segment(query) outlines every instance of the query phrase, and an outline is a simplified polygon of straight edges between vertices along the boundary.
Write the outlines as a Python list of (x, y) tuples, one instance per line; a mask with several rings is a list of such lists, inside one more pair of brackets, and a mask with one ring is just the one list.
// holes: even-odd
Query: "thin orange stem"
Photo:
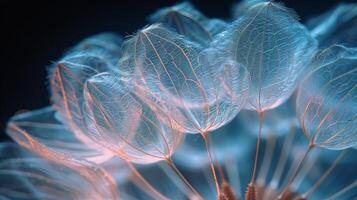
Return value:
[(221, 180), (222, 184), (223, 182), (227, 182), (227, 180), (225, 178), (223, 170), (219, 162), (216, 162), (218, 170)]
[(254, 162), (253, 169), (253, 171), (250, 182), (251, 185), (254, 185), (255, 181), (257, 166), (258, 161), (259, 157), (260, 145), (261, 141), (262, 129), (263, 116), (263, 112), (259, 112), (259, 121), (258, 136), (256, 146), (256, 150)]
[(305, 199), (314, 191), (315, 191), (326, 178), (333, 170), (336, 166), (338, 162), (342, 159), (347, 152), (347, 150), (343, 151), (342, 151), (333, 163), (329, 168), (318, 180), (309, 190), (302, 195)]
[(328, 198), (326, 199), (329, 200), (336, 200), (337, 198), (338, 197), (342, 195), (346, 192), (356, 187), (357, 185), (357, 180), (356, 180), (349, 185), (343, 188), (339, 191)]
[(265, 185), (266, 184), (267, 174), (270, 168), (271, 163), (273, 154), (274, 153), (274, 149), (276, 138), (273, 133), (268, 139), (267, 142), (266, 146), (264, 150), (263, 156), (263, 160), (261, 166), (262, 166), (260, 169), (257, 180), (258, 184), (263, 185)]
[(278, 199), (282, 199), (285, 194), (288, 190), (295, 179), (300, 172), (302, 168), (302, 167), (306, 160), (309, 154), (314, 147), (313, 145), (309, 145), (308, 149), (305, 152), (302, 159), (301, 160), (298, 165), (293, 175), (290, 179), (286, 186), (284, 188), (280, 195), (279, 194)]
[(212, 173), (215, 183), (215, 185), (217, 193), (217, 197), (219, 197), (221, 195), (220, 188), (218, 180), (215, 169), (213, 162), (212, 156), (210, 150), (210, 146), (209, 141), (207, 137), (207, 133), (202, 133), (201, 135), (205, 143), (206, 148), (208, 155), (211, 169)]
[(178, 176), (185, 184), (199, 199), (203, 199), (203, 198), (197, 191), (190, 183), (180, 171), (176, 166), (172, 160), (170, 159), (168, 159), (167, 162), (168, 164)]
[(140, 172), (137, 171), (136, 167), (132, 164), (128, 162), (127, 163), (130, 169), (133, 173), (133, 174), (137, 180), (139, 184), (140, 184), (148, 190), (145, 190), (142, 188), (144, 192), (148, 193), (151, 196), (156, 199), (163, 200), (168, 200), (170, 199), (166, 197), (152, 186), (140, 173)]

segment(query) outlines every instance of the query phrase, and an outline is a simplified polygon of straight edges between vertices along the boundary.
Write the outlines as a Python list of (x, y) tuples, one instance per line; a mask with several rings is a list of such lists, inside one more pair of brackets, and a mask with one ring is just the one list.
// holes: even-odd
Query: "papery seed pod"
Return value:
[(84, 122), (83, 104), (84, 100), (83, 93), (84, 82), (91, 77), (99, 73), (110, 69), (110, 65), (109, 61), (103, 59), (102, 53), (81, 51), (81, 52), (74, 51), (69, 55), (65, 56), (62, 60), (58, 61), (50, 72), (51, 94), (51, 98), (54, 109), (58, 111), (63, 123), (67, 125), (71, 131), (80, 141), (93, 149), (106, 154), (108, 159), (110, 158), (110, 152), (93, 142), (85, 133), (87, 131)]
[(139, 88), (141, 98), (159, 105), (158, 107), (163, 110), (175, 121), (182, 131), (192, 133), (203, 133), (214, 130), (224, 125), (233, 119), (243, 106), (248, 92), (248, 74), (243, 66), (233, 61), (218, 58), (211, 62), (217, 53), (213, 48), (204, 50), (199, 44), (192, 42), (177, 34), (170, 31), (161, 25), (155, 24), (140, 31), (132, 38), (126, 42), (126, 50), (120, 64), (129, 75), (130, 73)]
[(83, 114), (82, 108), (84, 99), (83, 96), (83, 87), (86, 80), (95, 75), (101, 72), (109, 69), (107, 63), (99, 57), (85, 54), (86, 52), (76, 52), (73, 54), (65, 57), (55, 64), (54, 68), (50, 72), (51, 94), (51, 100), (55, 109), (59, 112), (64, 121), (73, 131), (79, 138), (83, 133), (85, 131), (82, 118)]
[[(304, 81), (300, 87), (297, 100), (297, 111), (301, 124), (304, 133), (310, 141), (310, 145), (314, 145), (330, 149), (339, 150), (351, 147), (357, 145), (357, 111), (354, 105), (357, 99), (357, 91), (356, 87), (357, 83), (357, 55), (341, 54), (346, 56), (341, 56), (323, 64), (315, 69)], [(321, 55), (322, 60), (325, 55)], [(327, 54), (328, 58), (331, 55)]]
[(216, 47), (222, 50), (222, 54), (226, 57), (244, 65), (249, 72), (251, 77), (250, 94), (245, 108), (262, 112), (277, 107), (287, 100), (293, 92), (302, 76), (305, 72), (317, 46), (316, 40), (312, 38), (306, 28), (298, 22), (294, 13), (283, 6), (279, 4), (271, 2), (264, 2), (252, 6), (225, 31), (218, 36), (215, 43)]
[(104, 162), (112, 157), (111, 153), (89, 139), (84, 133), (87, 131), (83, 122), (83, 86), (86, 80), (92, 76), (102, 71), (109, 70), (113, 59), (119, 59), (120, 53), (121, 38), (113, 34), (106, 33), (96, 35), (84, 40), (80, 43), (68, 51), (66, 55), (49, 70), (49, 74), (51, 94), (51, 98), (55, 111), (51, 108), (45, 108), (31, 112), (27, 112), (16, 115), (9, 120), (7, 133), (20, 144), (41, 155), (51, 159), (56, 159), (51, 155), (42, 155), (45, 153), (38, 150), (38, 145), (42, 145), (45, 148), (50, 148), (56, 152), (65, 153), (74, 157), (84, 159), (98, 163)]
[(170, 7), (161, 9), (155, 13), (150, 17), (150, 23), (162, 23), (169, 27), (173, 29), (178, 33), (185, 36), (191, 40), (199, 43), (203, 45), (208, 46), (213, 39), (215, 35), (223, 31), (227, 27), (227, 23), (221, 20), (217, 19), (210, 19), (203, 15), (200, 11), (196, 10), (192, 4), (188, 2), (184, 2)]
[(92, 143), (84, 143), (78, 138), (75, 135), (68, 127), (56, 118), (56, 112), (51, 106), (38, 110), (21, 113), (14, 116), (9, 120), (7, 127), (7, 134), (22, 146), (34, 152), (51, 160), (56, 160), (56, 154), (50, 154), (49, 151), (42, 151), (42, 148), (50, 149), (54, 152), (58, 152), (70, 155), (77, 158), (80, 158), (99, 163), (103, 162), (109, 159), (112, 155), (104, 151), (100, 152), (94, 147), (99, 146)]
[[(122, 158), (129, 161), (139, 163), (150, 163), (169, 159), (172, 154), (181, 140), (181, 133), (174, 128), (167, 116), (160, 115), (147, 104), (134, 94), (130, 85), (119, 77), (108, 73), (101, 73), (89, 79), (86, 83), (84, 94), (86, 102), (86, 118), (87, 126), (89, 130), (88, 135), (94, 140), (106, 148)], [(167, 123), (162, 121), (167, 119)]]
[[(68, 162), (66, 156), (58, 154), (56, 162), (50, 162), (25, 152), (21, 147), (11, 143), (2, 143), (0, 146), (1, 155), (0, 170), (0, 179), (9, 181), (1, 181), (0, 186), (0, 198), (11, 199), (91, 199), (114, 200), (118, 198), (116, 190), (116, 186), (111, 176), (101, 169), (83, 160), (79, 160)], [(8, 154), (16, 155), (9, 158)], [(72, 163), (70, 166), (65, 163)]]

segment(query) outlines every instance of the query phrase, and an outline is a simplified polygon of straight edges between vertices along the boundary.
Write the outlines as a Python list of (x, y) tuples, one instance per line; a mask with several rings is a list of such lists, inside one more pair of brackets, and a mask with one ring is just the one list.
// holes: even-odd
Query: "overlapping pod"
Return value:
[(113, 74), (107, 73), (101, 73), (89, 79), (86, 83), (84, 93), (86, 104), (85, 106), (87, 126), (89, 130), (88, 134), (95, 141), (111, 151), (125, 160), (137, 163), (151, 163), (163, 160), (168, 160), (181, 140), (181, 133), (173, 125), (170, 119), (163, 114), (158, 114), (156, 110), (136, 96), (130, 83)]
[[(309, 76), (304, 80), (299, 89), (297, 101), (297, 111), (303, 131), (310, 141), (310, 144), (330, 149), (339, 150), (351, 147), (357, 145), (357, 112), (355, 104), (357, 99), (357, 53), (352, 49), (339, 47), (335, 45), (332, 52), (336, 52), (336, 48), (341, 52), (337, 54), (339, 56), (331, 57), (331, 49), (324, 51), (319, 57), (320, 63)], [(354, 55), (350, 52), (355, 52)]]
[(0, 146), (1, 157), (0, 168), (0, 176), (1, 180), (8, 180), (0, 182), (0, 199), (7, 199), (63, 199), (116, 200), (118, 196), (116, 189), (116, 185), (112, 177), (100, 168), (96, 167), (90, 163), (83, 160), (72, 160), (68, 162), (67, 159), (72, 159), (61, 154), (57, 154), (57, 158), (56, 162), (51, 162), (35, 156), (25, 151), (15, 144), (9, 143), (2, 143)]
[(203, 50), (202, 46), (194, 42), (188, 40), (184, 37), (167, 29), (163, 25), (155, 24), (139, 31), (136, 35), (126, 42), (125, 47), (124, 55), (120, 62), (120, 66), (124, 67), (127, 73), (132, 75), (132, 77), (141, 91), (140, 96), (147, 101), (154, 102), (177, 123), (182, 131), (192, 133), (202, 133), (214, 130), (224, 125), (233, 119), (243, 106), (248, 92), (248, 74), (243, 66), (231, 60), (224, 60), (214, 57), (217, 53), (215, 49), (209, 49)]
[(7, 134), (22, 146), (34, 152), (51, 160), (55, 160), (56, 154), (51, 154), (52, 151), (43, 151), (41, 147), (50, 149), (55, 152), (59, 152), (70, 155), (74, 157), (79, 157), (98, 163), (108, 160), (113, 155), (97, 151), (99, 150), (91, 147), (95, 146), (89, 146), (74, 135), (74, 133), (64, 124), (56, 118), (56, 112), (51, 106), (38, 110), (21, 113), (14, 116), (9, 120), (7, 128)]
[(210, 19), (205, 16), (199, 11), (189, 2), (184, 2), (178, 4), (171, 7), (163, 8), (159, 10), (155, 13), (149, 18), (151, 23), (162, 23), (171, 28), (178, 33), (185, 36), (189, 39), (198, 43), (205, 46), (209, 46), (210, 42), (213, 40), (214, 36), (223, 31), (227, 27), (227, 23), (221, 20), (217, 19)]
[(51, 159), (55, 159), (54, 154), (45, 155), (45, 152), (39, 150), (39, 146), (50, 148), (55, 152), (65, 153), (74, 157), (81, 158), (98, 163), (101, 163), (109, 159), (113, 156), (110, 152), (93, 142), (84, 134), (87, 130), (84, 124), (83, 111), (83, 86), (86, 80), (92, 76), (102, 71), (109, 70), (112, 60), (121, 54), (119, 46), (121, 42), (120, 37), (109, 33), (104, 33), (86, 39), (68, 51), (67, 55), (63, 57), (60, 61), (56, 62), (49, 72), (50, 85), (53, 108), (49, 107), (33, 111), (18, 114), (11, 118), (8, 124), (7, 133), (20, 144), (41, 155)]
[(310, 35), (306, 28), (298, 22), (294, 13), (283, 6), (279, 4), (271, 2), (263, 2), (252, 6), (225, 31), (218, 36), (214, 45), (222, 50), (223, 55), (245, 66), (249, 72), (251, 77), (250, 93), (246, 106), (247, 109), (255, 110), (261, 112), (274, 108), (286, 101), (293, 92), (306, 69), (317, 46), (316, 42)]

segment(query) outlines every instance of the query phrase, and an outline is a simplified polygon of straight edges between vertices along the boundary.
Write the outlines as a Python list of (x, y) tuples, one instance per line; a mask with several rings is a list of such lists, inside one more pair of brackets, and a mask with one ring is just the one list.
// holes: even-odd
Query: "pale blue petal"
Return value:
[(320, 67), (316, 68), (304, 81), (300, 87), (297, 102), (297, 110), (303, 131), (314, 144), (325, 148), (337, 150), (345, 149), (357, 145), (357, 110), (355, 104), (357, 100), (357, 61), (356, 57), (342, 57), (337, 59), (331, 60)]
[(114, 74), (102, 73), (93, 77), (86, 82), (85, 90), (86, 110), (86, 119), (90, 137), (95, 139), (94, 140), (122, 158), (129, 161), (139, 163), (150, 163), (168, 159), (174, 151), (181, 139), (181, 134), (169, 125), (170, 121), (162, 122), (168, 117), (160, 115), (142, 101), (133, 93), (129, 83), (122, 80)]
[(317, 46), (317, 42), (310, 35), (306, 28), (298, 22), (294, 13), (281, 5), (271, 2), (255, 4), (247, 10), (242, 17), (236, 20), (228, 30), (220, 34), (217, 38), (214, 45), (218, 48), (222, 50), (224, 56), (244, 65), (248, 70), (251, 76), (250, 95), (245, 108), (262, 112), (276, 107), (286, 101), (293, 92), (302, 76), (305, 72)]
[(174, 6), (166, 8), (162, 8), (150, 17), (150, 23), (162, 23), (169, 27), (173, 29), (178, 33), (185, 36), (191, 40), (199, 43), (204, 45), (208, 45), (212, 40), (215, 35), (223, 31), (228, 25), (223, 21), (218, 19), (210, 19), (205, 16), (197, 10), (195, 9), (193, 5), (188, 2), (184, 2)]
[[(116, 186), (109, 174), (101, 169), (83, 161), (77, 160), (76, 165), (61, 165), (69, 162), (65, 156), (58, 155), (55, 162), (50, 162), (38, 157), (31, 156), (30, 154), (24, 155), (24, 150), (15, 144), (7, 143), (0, 146), (1, 153), (0, 170), (0, 198), (17, 199), (21, 200), (40, 199), (49, 199), (54, 200), (67, 199), (71, 200), (80, 199), (107, 199), (113, 200), (117, 199)], [(5, 152), (14, 155), (18, 155), (10, 158), (6, 156)]]
[(132, 38), (126, 42), (127, 49), (120, 63), (121, 66), (127, 66), (126, 73), (133, 74), (135, 83), (143, 87), (147, 91), (141, 92), (141, 98), (154, 99), (152, 101), (161, 103), (160, 107), (167, 107), (167, 113), (173, 118), (183, 131), (192, 133), (212, 131), (231, 121), (244, 105), (248, 90), (248, 74), (245, 68), (241, 65), (232, 60), (223, 59), (212, 57), (217, 55), (218, 50), (209, 48), (205, 50), (201, 45), (187, 40), (183, 37), (175, 33), (170, 31), (161, 25), (155, 24), (142, 30)]
[(7, 134), (19, 144), (36, 153), (51, 160), (56, 160), (56, 153), (63, 153), (75, 158), (80, 158), (99, 163), (103, 162), (111, 158), (112, 154), (107, 151), (101, 150), (97, 144), (89, 141), (85, 144), (64, 124), (58, 121), (55, 117), (56, 111), (54, 111), (52, 107), (47, 107), (42, 109), (33, 111), (25, 112), (15, 115), (9, 120), (7, 128)]
[(91, 145), (94, 143), (85, 135), (86, 129), (84, 122), (83, 111), (83, 104), (84, 100), (83, 93), (84, 82), (91, 77), (103, 71), (109, 70), (109, 64), (99, 56), (84, 52), (73, 52), (66, 56), (55, 64), (53, 69), (50, 72), (50, 77), (51, 99), (53, 106), (59, 113), (64, 122), (77, 137), (79, 139), (84, 143)]

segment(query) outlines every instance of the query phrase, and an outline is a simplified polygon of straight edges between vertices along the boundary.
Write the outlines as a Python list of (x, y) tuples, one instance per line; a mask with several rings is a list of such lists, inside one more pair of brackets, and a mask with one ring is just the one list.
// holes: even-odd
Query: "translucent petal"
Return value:
[(293, 92), (299, 80), (304, 73), (316, 48), (317, 44), (303, 25), (298, 22), (294, 13), (281, 5), (271, 2), (256, 4), (246, 11), (243, 16), (234, 22), (228, 30), (220, 34), (215, 42), (216, 47), (222, 49), (223, 55), (244, 65), (248, 70), (251, 76), (250, 96), (246, 105), (247, 109), (256, 110), (260, 112), (277, 107), (290, 97)]
[[(60, 61), (56, 63), (54, 67), (50, 72), (51, 94), (51, 99), (54, 107), (61, 115), (62, 122), (66, 124), (79, 140), (90, 146), (96, 145), (86, 136), (85, 132), (87, 131), (84, 123), (83, 110), (83, 104), (84, 100), (83, 95), (83, 89), (85, 81), (96, 74), (109, 69), (109, 64), (99, 56), (84, 52), (73, 52), (73, 53), (65, 57)], [(100, 146), (97, 146), (98, 150), (100, 150)], [(106, 152), (103, 148), (101, 151)]]
[(338, 150), (351, 147), (357, 145), (357, 112), (355, 104), (357, 99), (357, 67), (357, 57), (342, 57), (328, 62), (320, 67), (316, 68), (300, 87), (297, 102), (297, 112), (299, 116), (303, 130), (312, 143), (325, 148)]
[(154, 101), (160, 103), (159, 107), (162, 109), (167, 105), (167, 112), (184, 131), (193, 133), (210, 131), (219, 128), (234, 118), (244, 104), (248, 90), (248, 75), (244, 67), (233, 61), (214, 58), (218, 51), (210, 48), (205, 50), (198, 44), (191, 42), (172, 32), (160, 25), (153, 25), (142, 30), (132, 38), (126, 42), (127, 50), (126, 56), (121, 60), (121, 66), (127, 66), (126, 73), (133, 74), (137, 82), (136, 85), (140, 86), (142, 90), (139, 95), (143, 98), (154, 98)]
[(69, 125), (76, 133), (80, 134), (81, 130), (83, 126), (82, 116), (83, 92), (83, 87), (86, 80), (92, 76), (101, 72), (102, 71), (107, 70), (107, 65), (104, 61), (97, 57), (91, 56), (86, 55), (86, 53), (80, 53), (77, 55), (71, 55), (58, 62), (50, 73), (51, 93), (51, 99), (55, 109), (59, 111)]
[(199, 43), (203, 45), (208, 45), (212, 40), (214, 36), (225, 29), (227, 25), (224, 21), (217, 19), (209, 19), (197, 10), (194, 7), (191, 3), (187, 2), (183, 2), (174, 6), (166, 8), (162, 8), (150, 17), (150, 23), (162, 23), (173, 29), (178, 33), (185, 36), (191, 40)]
[[(92, 142), (85, 144), (75, 136), (67, 126), (57, 120), (55, 116), (56, 113), (51, 106), (38, 110), (21, 113), (14, 116), (8, 121), (7, 131), (8, 135), (14, 139), (17, 143), (46, 158), (52, 160), (56, 160), (56, 154), (53, 152), (58, 152), (70, 155), (70, 156), (84, 159), (98, 163), (104, 162), (113, 156), (109, 151), (98, 151), (102, 149), (97, 147), (100, 146)], [(47, 150), (51, 148), (51, 152)]]
[(170, 122), (162, 123), (162, 120), (167, 120), (167, 117), (158, 114), (131, 92), (130, 84), (126, 83), (117, 76), (107, 73), (101, 73), (88, 80), (85, 87), (86, 111), (86, 119), (90, 132), (90, 136), (96, 141), (112, 151), (124, 159), (132, 162), (141, 163), (150, 163), (169, 158), (181, 140), (181, 134), (171, 126), (169, 126)]
[[(357, 46), (356, 48), (352, 48), (346, 47), (342, 45), (333, 45), (325, 49), (319, 50), (315, 55), (310, 64), (310, 68), (309, 73), (313, 72), (316, 69), (325, 65), (332, 63), (341, 58), (347, 58), (356, 59), (357, 57)], [(309, 74), (305, 75), (308, 76)]]
[(311, 30), (311, 35), (319, 41), (319, 45), (321, 48), (325, 48), (331, 45), (336, 44), (341, 44), (348, 47), (357, 47), (357, 29), (355, 28), (357, 25), (357, 3), (341, 3), (331, 10), (318, 17), (314, 18), (308, 22), (308, 26)]
[[(62, 163), (67, 163), (67, 157), (59, 154), (55, 163), (51, 163), (43, 159), (29, 155), (24, 156), (23, 150), (17, 145), (9, 143), (4, 143), (0, 145), (1, 155), (6, 157), (1, 157), (0, 166), (0, 179), (4, 181), (0, 181), (0, 198), (17, 199), (64, 199), (113, 199), (117, 199), (116, 186), (112, 178), (106, 172), (83, 161), (77, 160), (75, 166), (62, 165)], [(10, 159), (6, 154), (18, 155)]]

